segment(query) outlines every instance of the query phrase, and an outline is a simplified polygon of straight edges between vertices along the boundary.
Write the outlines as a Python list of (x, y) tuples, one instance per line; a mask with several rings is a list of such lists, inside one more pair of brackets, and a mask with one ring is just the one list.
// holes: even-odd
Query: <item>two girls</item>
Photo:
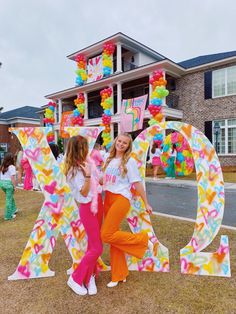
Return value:
[[(132, 197), (130, 190), (132, 183), (143, 200), (147, 211), (150, 213), (152, 209), (147, 200), (146, 194), (142, 185), (136, 161), (130, 157), (132, 146), (132, 140), (129, 134), (124, 133), (116, 138), (103, 167), (104, 174), (103, 181), (105, 193), (104, 207), (105, 215), (105, 219), (102, 226), (101, 235), (103, 241), (110, 244), (110, 257), (112, 280), (107, 286), (114, 287), (121, 281), (125, 282), (128, 275), (128, 268), (126, 262), (125, 253), (139, 258), (143, 257), (147, 249), (152, 250), (153, 245), (149, 238), (151, 235), (144, 233), (133, 234), (129, 232), (120, 231), (120, 224), (130, 210), (130, 201)], [(65, 165), (65, 173), (75, 199), (80, 204), (79, 208), (80, 218), (83, 224), (88, 237), (88, 250), (77, 268), (68, 280), (68, 284), (74, 292), (80, 295), (90, 294), (96, 294), (97, 291), (94, 276), (96, 273), (96, 265), (98, 257), (102, 254), (102, 243), (100, 237), (100, 229), (102, 217), (102, 205), (101, 196), (97, 199), (96, 191), (98, 186), (96, 171), (91, 160), (88, 157), (88, 141), (81, 136), (71, 137), (68, 143)], [(98, 213), (95, 205), (98, 199)]]
[(14, 158), (13, 154), (9, 153), (7, 154), (6, 154), (3, 160), (2, 164), (0, 168), (0, 187), (6, 195), (6, 202), (4, 219), (7, 220), (12, 220), (16, 216), (15, 214), (17, 211), (14, 198), (14, 194), (16, 187), (16, 169), (14, 165)]

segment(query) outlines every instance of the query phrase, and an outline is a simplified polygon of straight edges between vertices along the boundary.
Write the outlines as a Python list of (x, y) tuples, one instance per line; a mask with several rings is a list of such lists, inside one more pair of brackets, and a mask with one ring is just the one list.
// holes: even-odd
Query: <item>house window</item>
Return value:
[[(217, 144), (218, 146), (218, 152), (221, 154), (226, 154), (224, 155), (231, 154), (236, 154), (236, 118), (234, 119), (233, 119), (213, 121), (212, 126), (214, 148)], [(220, 126), (220, 132), (218, 136), (218, 139), (214, 133), (214, 125), (217, 121), (218, 122)]]
[(220, 97), (230, 95), (235, 95), (236, 93), (236, 66), (226, 68), (217, 70), (212, 72), (212, 93), (213, 97)]

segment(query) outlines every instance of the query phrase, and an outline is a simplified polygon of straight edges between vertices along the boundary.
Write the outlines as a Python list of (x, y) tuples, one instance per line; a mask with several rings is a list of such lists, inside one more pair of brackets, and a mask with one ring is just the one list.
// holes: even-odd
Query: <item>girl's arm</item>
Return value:
[(16, 190), (16, 179), (15, 175), (12, 175), (11, 178), (12, 183), (14, 187), (14, 190)]
[(80, 165), (80, 166), (84, 172), (85, 176), (85, 182), (80, 191), (81, 195), (85, 197), (87, 197), (88, 194), (90, 189), (91, 173), (91, 168), (89, 164), (90, 163), (85, 162), (84, 165)]
[(144, 203), (147, 213), (150, 214), (152, 213), (152, 208), (149, 204), (147, 200), (147, 198), (146, 193), (141, 182), (134, 182), (133, 184), (135, 188), (135, 189), (140, 195)]

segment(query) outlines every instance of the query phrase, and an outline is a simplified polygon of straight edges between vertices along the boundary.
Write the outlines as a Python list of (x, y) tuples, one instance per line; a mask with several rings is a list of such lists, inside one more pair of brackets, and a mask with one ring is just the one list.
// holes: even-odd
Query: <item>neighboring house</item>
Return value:
[(12, 152), (14, 155), (19, 148), (20, 148), (20, 144), (18, 140), (15, 135), (12, 134), (7, 130), (11, 127), (33, 127), (40, 126), (40, 117), (38, 113), (40, 109), (35, 107), (25, 106), (20, 108), (14, 109), (6, 112), (0, 113), (0, 154), (2, 155), (6, 152)]
[[(114, 101), (111, 132), (114, 137), (120, 132), (120, 112), (122, 99), (134, 98), (146, 94), (151, 94), (151, 88), (149, 81), (152, 72), (159, 69), (163, 70), (168, 83), (167, 88), (171, 94), (164, 100), (163, 108), (166, 120), (176, 120), (189, 123), (201, 130), (213, 142), (218, 151), (222, 165), (236, 166), (236, 51), (227, 53), (199, 57), (178, 63), (172, 61), (152, 49), (121, 33), (118, 33), (112, 36), (74, 53), (67, 57), (74, 62), (77, 54), (83, 54), (87, 59), (87, 66), (93, 58), (102, 55), (104, 43), (111, 42), (115, 44), (116, 48), (113, 58), (113, 73), (109, 76), (100, 78), (96, 80), (89, 79), (83, 86), (77, 86), (50, 94), (45, 97), (56, 102), (57, 106), (55, 115), (57, 119), (54, 129), (59, 131), (62, 113), (75, 109), (74, 101), (79, 93), (83, 92), (85, 96), (85, 104), (86, 110), (84, 124), (90, 126), (96, 126), (101, 124), (103, 110), (101, 106), (100, 91), (110, 85), (113, 87)], [(216, 147), (216, 137), (213, 130), (218, 121), (220, 128), (217, 139), (218, 146)], [(146, 109), (144, 121), (144, 129), (148, 126), (150, 115)]]

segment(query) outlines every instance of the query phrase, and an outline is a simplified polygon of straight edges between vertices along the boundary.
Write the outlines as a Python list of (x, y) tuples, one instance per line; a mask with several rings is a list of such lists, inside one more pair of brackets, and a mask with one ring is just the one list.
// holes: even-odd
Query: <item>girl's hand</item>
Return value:
[(152, 208), (148, 203), (146, 206), (146, 212), (150, 215), (151, 215), (153, 211)]
[(80, 166), (84, 172), (86, 177), (92, 176), (91, 175), (91, 166), (88, 162), (84, 162), (83, 166), (81, 163)]

